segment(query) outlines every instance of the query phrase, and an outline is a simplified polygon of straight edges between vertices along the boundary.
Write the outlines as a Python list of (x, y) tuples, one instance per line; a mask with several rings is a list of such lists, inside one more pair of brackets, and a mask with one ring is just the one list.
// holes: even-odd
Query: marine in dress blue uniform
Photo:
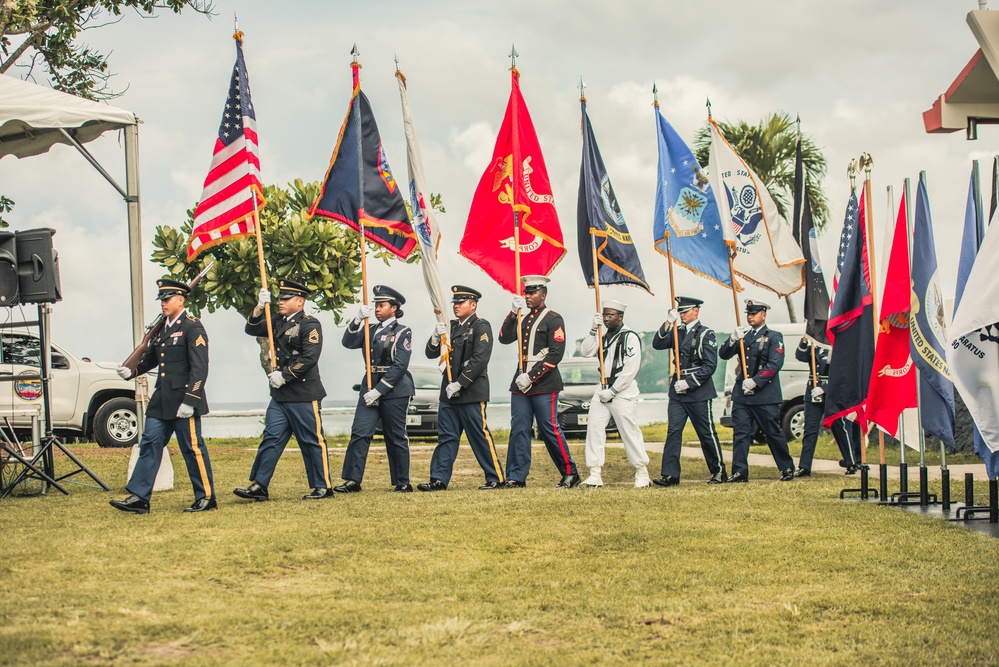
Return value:
[(429, 359), (440, 358), (443, 335), (452, 349), (447, 358), (447, 367), (442, 379), (438, 417), (438, 443), (432, 455), (429, 482), (417, 485), (418, 490), (428, 492), (446, 490), (450, 482), (462, 432), (466, 435), (474, 455), (485, 475), (485, 483), (478, 488), (484, 490), (496, 489), (506, 480), (486, 420), (486, 410), (489, 397), (489, 380), (487, 371), (494, 340), (491, 325), (476, 314), (478, 301), (482, 295), (478, 290), (462, 285), (455, 285), (451, 288), (454, 315), (457, 319), (451, 320), (449, 328), (439, 322), (424, 351)]
[[(804, 428), (801, 455), (795, 477), (809, 477), (815, 449), (823, 418), (825, 395), (825, 386), (828, 380), (830, 354), (828, 349), (817, 345), (803, 336), (795, 352), (796, 360), (812, 365), (811, 349), (815, 349), (815, 374), (818, 378), (818, 385), (814, 387), (813, 376), (810, 371), (804, 395)], [(831, 429), (841, 453), (843, 465), (846, 469), (846, 474), (854, 474), (859, 471), (862, 439), (859, 424), (841, 417), (835, 421)]]
[[(234, 489), (234, 494), (243, 498), (260, 501), (269, 499), (268, 488), (276, 466), (290, 438), (294, 434), (302, 455), (311, 492), (302, 498), (308, 500), (328, 499), (333, 497), (327, 447), (322, 430), (320, 404), (326, 393), (321, 380), (318, 363), (322, 350), (323, 340), (321, 322), (303, 310), (309, 291), (304, 284), (287, 279), (279, 281), (279, 317), (271, 320), (277, 364), (268, 377), (271, 398), (265, 416), (265, 430), (250, 472), (251, 486)], [(254, 337), (268, 336), (267, 324), (263, 310), (270, 302), (270, 293), (262, 289), (257, 306), (246, 321), (245, 332)]]
[[(147, 407), (144, 429), (139, 445), (139, 457), (126, 487), (131, 495), (123, 500), (113, 500), (109, 503), (117, 509), (138, 514), (148, 513), (152, 490), (162, 458), (163, 449), (172, 435), (176, 435), (194, 491), (195, 502), (184, 512), (198, 512), (217, 509), (209, 454), (201, 434), (201, 416), (209, 412), (205, 391), (209, 367), (208, 338), (202, 323), (183, 309), (190, 290), (183, 282), (165, 278), (157, 281), (159, 299), (165, 323), (159, 334), (152, 338), (137, 367), (137, 376), (158, 368), (156, 385)], [(123, 366), (117, 370), (124, 379), (131, 379), (131, 371)]]
[[(412, 330), (399, 322), (405, 300), (402, 294), (390, 287), (377, 284), (373, 289), (375, 307), (363, 305), (354, 320), (346, 327), (341, 343), (348, 349), (364, 349), (364, 327), (368, 326), (370, 341), (370, 359), (371, 380), (369, 385), (366, 373), (360, 385), (360, 394), (355, 412), (342, 472), (344, 483), (334, 488), (339, 492), (360, 492), (371, 439), (380, 419), (382, 427), (394, 492), (411, 492), (409, 439), (406, 430), (406, 417), (410, 401), (415, 392), (415, 386), (408, 368), (412, 351)], [(379, 322), (369, 325), (364, 323), (373, 311)]]
[(757, 424), (762, 431), (781, 476), (780, 481), (792, 481), (794, 477), (794, 463), (789, 453), (785, 436), (780, 424), (780, 407), (783, 401), (780, 387), (779, 372), (783, 365), (785, 352), (782, 334), (771, 330), (765, 324), (768, 305), (758, 301), (746, 300), (746, 313), (749, 326), (739, 327), (719, 348), (719, 358), (727, 360), (740, 354), (740, 339), (744, 342), (749, 378), (744, 375), (740, 362), (732, 395), (733, 460), (731, 476), (726, 481), (730, 483), (748, 481), (748, 455)]
[(505, 488), (524, 487), (530, 470), (532, 426), (535, 422), (550, 456), (561, 477), (558, 488), (571, 488), (579, 484), (580, 478), (557, 417), (558, 394), (564, 388), (558, 366), (565, 352), (566, 332), (562, 316), (546, 307), (547, 285), (549, 279), (544, 276), (523, 276), (525, 297), (515, 296), (511, 311), (502, 323), (499, 336), (500, 344), (518, 343), (518, 312), (529, 308), (520, 323), (521, 346), (518, 357), (524, 365), (519, 364), (511, 384), (511, 430), (508, 450)]
[(680, 460), (683, 430), (689, 418), (697, 434), (705, 460), (710, 473), (709, 485), (726, 482), (726, 471), (712, 410), (712, 402), (717, 396), (712, 377), (717, 366), (718, 350), (714, 331), (704, 326), (699, 320), (700, 307), (704, 301), (691, 297), (676, 297), (677, 307), (669, 312), (664, 323), (655, 334), (652, 344), (655, 350), (674, 350), (674, 323), (680, 322), (678, 328), (681, 377), (678, 381), (675, 374), (671, 372), (668, 409), (668, 428), (662, 460), (661, 477), (653, 480), (656, 485), (666, 487), (678, 485), (681, 473)]

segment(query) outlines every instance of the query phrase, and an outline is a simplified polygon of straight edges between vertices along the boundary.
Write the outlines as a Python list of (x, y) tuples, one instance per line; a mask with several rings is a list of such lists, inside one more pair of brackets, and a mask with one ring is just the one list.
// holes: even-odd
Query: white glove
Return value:
[(377, 389), (373, 389), (363, 394), (363, 399), (365, 403), (368, 407), (372, 407), (377, 403), (381, 396), (381, 392)]
[(680, 315), (677, 309), (671, 309), (667, 312), (665, 320), (667, 324), (671, 325), (676, 322), (680, 320)]
[(284, 385), (286, 381), (282, 374), (281, 370), (274, 370), (268, 375), (268, 379), (271, 387), (277, 389)]
[(748, 332), (751, 327), (745, 326), (740, 326), (735, 329), (732, 333), (731, 337), (733, 341), (737, 341), (743, 339)]
[(357, 316), (355, 317), (355, 321), (359, 322), (363, 320), (371, 317), (374, 312), (373, 306), (366, 304), (362, 304), (359, 308)]
[(176, 416), (179, 419), (188, 419), (194, 416), (195, 411), (194, 407), (186, 404), (181, 404), (178, 409)]
[(608, 388), (609, 389), (603, 389), (597, 392), (597, 396), (601, 403), (607, 403), (612, 401), (616, 395), (614, 391)]
[(825, 392), (822, 387), (813, 387), (811, 394), (813, 401), (818, 399), (824, 396)]
[(681, 379), (676, 382), (674, 386), (675, 389), (678, 394), (682, 394), (686, 393), (689, 389), (689, 383), (685, 380)]
[(511, 308), (511, 312), (516, 312), (519, 310), (526, 310), (527, 307), (525, 297), (517, 295), (513, 298)]
[(743, 393), (746, 394), (752, 394), (757, 387), (756, 382), (750, 378), (743, 381), (742, 385)]
[(447, 334), (447, 326), (443, 323), (438, 322), (435, 327), (434, 335), (433, 333), (432, 338), (432, 344), (436, 346), (440, 344), (443, 335)]
[(461, 391), (461, 386), (459, 382), (452, 382), (445, 386), (446, 398), (451, 399)]
[(521, 373), (516, 377), (515, 381), (515, 385), (522, 391), (526, 391), (533, 384), (528, 374), (526, 373)]
[(130, 369), (124, 366), (119, 366), (117, 369), (117, 374), (124, 380), (128, 380), (132, 377), (132, 373)]
[(599, 327), (603, 326), (603, 318), (601, 314), (594, 314), (592, 324), (590, 331), (590, 335), (596, 335)]
[(261, 288), (259, 292), (258, 297), (258, 301), (257, 303), (258, 307), (263, 308), (271, 302), (271, 293), (266, 289)]

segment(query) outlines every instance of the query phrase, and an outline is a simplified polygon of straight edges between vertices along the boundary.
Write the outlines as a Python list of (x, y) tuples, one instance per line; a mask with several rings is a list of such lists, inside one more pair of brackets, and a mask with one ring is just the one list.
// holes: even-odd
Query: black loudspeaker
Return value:
[(14, 232), (0, 231), (0, 307), (9, 307), (18, 304), (19, 286), (15, 234)]
[(16, 232), (16, 250), (19, 298), (20, 303), (32, 304), (45, 303), (52, 303), (62, 300), (58, 262), (58, 256), (54, 248), (52, 238), (56, 230), (48, 228), (41, 228)]

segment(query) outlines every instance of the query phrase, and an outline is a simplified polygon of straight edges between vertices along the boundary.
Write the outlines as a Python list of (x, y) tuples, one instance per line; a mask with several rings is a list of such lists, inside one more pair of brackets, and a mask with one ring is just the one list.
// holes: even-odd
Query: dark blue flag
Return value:
[(800, 246), (805, 262), (805, 280), (804, 313), (806, 321), (806, 334), (819, 344), (828, 344), (826, 331), (830, 305), (830, 300), (820, 261), (809, 198), (805, 186), (801, 142), (799, 134), (796, 150), (793, 210), (794, 215), (792, 228), (795, 240)]
[(584, 278), (589, 286), (594, 286), (594, 275), (592, 243), (596, 243), (599, 284), (603, 285), (614, 284), (635, 285), (651, 292), (645, 278), (636, 249), (608, 176), (587, 115), (585, 98), (581, 102), (583, 140), (577, 212), (578, 251)]
[(824, 416), (824, 424), (828, 429), (837, 418), (852, 416), (866, 433), (866, 402), (874, 354), (874, 328), (873, 301), (870, 287), (865, 248), (866, 239), (865, 226), (866, 213), (863, 195), (858, 206), (855, 192), (851, 191), (843, 228), (838, 264), (839, 276), (828, 320), (827, 337), (832, 346)]
[[(309, 211), (309, 217), (317, 216), (345, 224), (356, 231), (360, 231), (359, 221), (363, 220), (366, 239), (382, 246), (400, 258), (406, 259), (415, 247), (417, 242), (399, 187), (388, 164), (370, 104), (360, 88), (356, 86), (319, 195)], [(359, 131), (361, 136), (361, 148), (357, 148)]]
[(921, 173), (915, 204), (911, 277), (912, 285), (912, 311), (910, 316), (911, 356), (919, 372), (920, 417), (924, 432), (939, 438), (954, 452), (955, 411), (952, 381), (945, 353), (946, 344), (944, 299), (939, 285), (930, 211), (925, 182)]

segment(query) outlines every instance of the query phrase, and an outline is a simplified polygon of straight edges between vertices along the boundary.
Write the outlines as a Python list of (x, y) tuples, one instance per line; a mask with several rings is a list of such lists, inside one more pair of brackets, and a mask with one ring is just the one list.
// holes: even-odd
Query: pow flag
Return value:
[(520, 275), (548, 275), (566, 253), (546, 167), (537, 136), (519, 87), (519, 72), (513, 68), (511, 93), (505, 115), (495, 144), (493, 156), (474, 193), (464, 234), (458, 252), (481, 268), (503, 288), (516, 295), (522, 291), (515, 274), (515, 226), (519, 226)]
[(400, 190), (387, 161), (376, 122), (369, 103), (356, 80), (347, 114), (340, 131), (320, 193), (308, 212), (308, 218), (319, 217), (342, 223), (359, 232), (363, 221), (365, 238), (384, 247), (401, 259), (406, 259), (415, 247), (417, 242)]
[(593, 255), (591, 243), (597, 242), (597, 277), (600, 285), (625, 284), (638, 286), (651, 293), (643, 272), (633, 240), (619, 206), (597, 145), (586, 110), (586, 101), (581, 99), (583, 146), (577, 211), (579, 256), (584, 277), (590, 287), (594, 285)]
[(714, 193), (705, 174), (687, 145), (656, 108), (656, 120), (658, 147), (658, 176), (653, 231), (656, 250), (667, 256), (667, 243), (674, 262), (702, 276), (728, 287), (732, 287), (732, 275), (728, 258), (729, 252)]

